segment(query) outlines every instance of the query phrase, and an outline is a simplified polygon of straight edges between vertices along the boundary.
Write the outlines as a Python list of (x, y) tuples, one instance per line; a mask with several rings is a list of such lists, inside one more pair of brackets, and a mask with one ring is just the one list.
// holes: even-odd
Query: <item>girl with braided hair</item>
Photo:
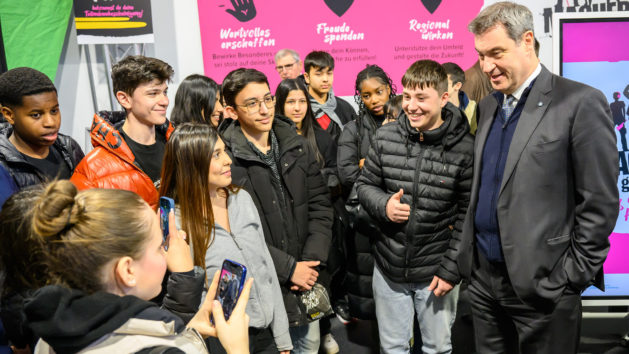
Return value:
[(346, 125), (339, 139), (338, 146), (337, 162), (340, 179), (345, 191), (349, 194), (346, 206), (351, 215), (353, 234), (347, 238), (348, 273), (347, 282), (350, 315), (360, 319), (375, 319), (375, 306), (371, 289), (371, 279), (373, 271), (373, 258), (371, 254), (371, 247), (370, 238), (380, 232), (373, 224), (369, 216), (359, 206), (356, 193), (353, 185), (359, 175), (377, 129), (384, 124), (386, 118), (385, 105), (395, 97), (395, 87), (387, 73), (380, 67), (376, 65), (369, 65), (358, 73), (355, 86), (355, 100), (359, 107), (358, 118)]

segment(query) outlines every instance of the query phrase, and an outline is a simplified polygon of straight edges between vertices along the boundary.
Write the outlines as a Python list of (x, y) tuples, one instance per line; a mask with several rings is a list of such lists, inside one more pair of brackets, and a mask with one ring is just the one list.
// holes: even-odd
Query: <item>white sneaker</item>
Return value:
[(335, 354), (339, 353), (340, 349), (338, 344), (332, 335), (333, 334), (327, 334), (322, 338), (323, 340), (323, 347), (326, 353), (329, 354)]

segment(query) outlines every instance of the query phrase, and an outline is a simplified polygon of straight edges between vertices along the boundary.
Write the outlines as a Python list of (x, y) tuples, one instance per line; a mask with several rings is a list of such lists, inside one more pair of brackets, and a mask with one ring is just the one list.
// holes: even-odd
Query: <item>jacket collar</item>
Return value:
[[(0, 156), (3, 156), (7, 162), (30, 164), (9, 140), (10, 135), (13, 133), (13, 127), (8, 123), (0, 123)], [(61, 141), (65, 139), (65, 135), (59, 133), (57, 139), (52, 146), (58, 150), (66, 163), (72, 168), (72, 164), (69, 158), (69, 152)]]
[[(219, 127), (219, 132), (225, 143), (235, 157), (247, 160), (262, 162), (261, 160), (249, 146), (246, 138), (243, 133), (238, 120), (225, 119)], [(300, 146), (300, 142), (299, 137), (295, 130), (294, 124), (286, 117), (279, 115), (275, 115), (272, 128), (278, 140), (281, 156), (286, 152)]]
[[(464, 137), (470, 130), (469, 124), (465, 118), (461, 115), (461, 110), (450, 103), (447, 103), (442, 110), (442, 116), (444, 123), (439, 127), (433, 130), (422, 132), (423, 139), (422, 144), (435, 145), (441, 144), (447, 150), (449, 149)], [(408, 117), (403, 111), (398, 120), (402, 134), (412, 141), (420, 142), (420, 132), (411, 126)]]
[(552, 100), (552, 75), (543, 65), (541, 71), (534, 81), (526, 99), (524, 106), (510, 145), (499, 193), (503, 191), (510, 178), (513, 173), (521, 155), (531, 136), (541, 121)]
[[(531, 135), (541, 120), (552, 100), (553, 75), (542, 64), (541, 71), (535, 80), (528, 95), (515, 131), (508, 153), (500, 189), (500, 194), (508, 182)], [(479, 124), (475, 143), (474, 170), (479, 170), (481, 165), (483, 150), (489, 131), (496, 114), (496, 110), (500, 108), (504, 94), (495, 91), (481, 101), (487, 101), (483, 108), (487, 107), (485, 113), (480, 113), (484, 116), (479, 116)], [(477, 189), (471, 192), (477, 193)], [(480, 124), (481, 121), (485, 123)]]
[[(126, 116), (126, 112), (114, 111), (101, 111), (94, 115), (94, 119), (91, 129), (91, 140), (94, 147), (100, 146), (129, 163), (135, 165), (135, 157), (128, 145), (124, 140), (119, 132), (125, 122)], [(166, 120), (164, 124), (155, 127), (156, 133), (165, 136), (165, 140), (168, 140), (174, 129), (170, 121)]]
[[(88, 295), (80, 291), (57, 286), (47, 286), (36, 291), (30, 299), (25, 302), (24, 312), (28, 323), (34, 334), (40, 337), (54, 348), (56, 352), (78, 352), (103, 336), (113, 332), (135, 317), (148, 317), (139, 315), (156, 305), (133, 296), (126, 296), (122, 297), (104, 292), (99, 292)], [(152, 313), (162, 315), (171, 315), (167, 313), (153, 311)], [(176, 320), (173, 314), (171, 320)]]

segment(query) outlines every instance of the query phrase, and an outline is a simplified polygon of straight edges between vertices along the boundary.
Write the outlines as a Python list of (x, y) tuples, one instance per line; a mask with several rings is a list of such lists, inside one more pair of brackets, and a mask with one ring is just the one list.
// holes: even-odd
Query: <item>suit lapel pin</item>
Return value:
[(541, 101), (539, 101), (537, 105), (539, 107), (543, 106), (543, 102)]

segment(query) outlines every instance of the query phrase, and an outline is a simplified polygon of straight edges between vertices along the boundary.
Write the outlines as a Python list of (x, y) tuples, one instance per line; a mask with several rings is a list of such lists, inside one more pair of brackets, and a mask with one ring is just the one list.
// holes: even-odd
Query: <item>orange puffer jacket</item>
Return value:
[[(157, 209), (159, 196), (157, 188), (147, 174), (143, 172), (135, 162), (135, 157), (131, 150), (118, 131), (122, 126), (124, 119), (114, 123), (112, 118), (122, 112), (114, 112), (115, 114), (100, 112), (95, 115), (91, 130), (91, 138), (94, 149), (86, 155), (76, 168), (70, 180), (76, 185), (79, 190), (95, 188), (122, 189), (132, 191), (141, 196), (153, 209)], [(167, 141), (174, 129), (168, 120), (162, 125), (156, 127), (156, 134), (164, 134)]]

